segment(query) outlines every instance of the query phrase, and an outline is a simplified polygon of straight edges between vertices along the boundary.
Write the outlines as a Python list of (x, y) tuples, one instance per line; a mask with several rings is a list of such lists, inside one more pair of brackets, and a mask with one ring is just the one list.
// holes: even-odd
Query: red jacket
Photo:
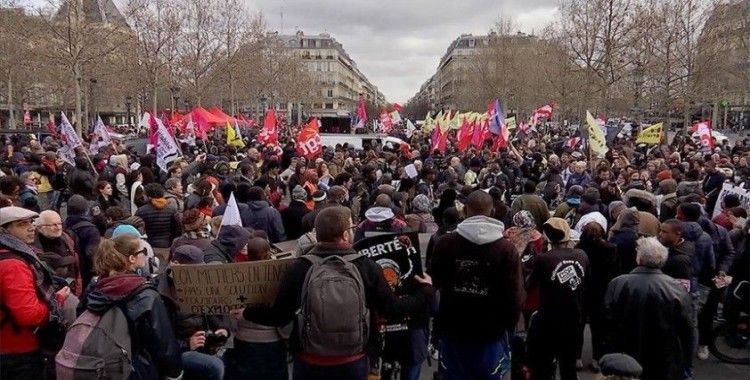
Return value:
[[(33, 330), (46, 323), (49, 315), (48, 305), (38, 296), (35, 284), (35, 277), (31, 266), (19, 258), (11, 258), (0, 261), (0, 303), (3, 307), (0, 316), (2, 323), (0, 330), (0, 354), (27, 353), (39, 350), (39, 342)], [(10, 251), (6, 249), (0, 249), (0, 255), (8, 254)], [(9, 312), (13, 319), (7, 318)]]

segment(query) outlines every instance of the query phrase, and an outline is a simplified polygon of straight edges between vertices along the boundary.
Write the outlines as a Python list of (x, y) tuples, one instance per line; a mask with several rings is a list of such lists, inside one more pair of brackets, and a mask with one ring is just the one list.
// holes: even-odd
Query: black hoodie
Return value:
[(133, 363), (134, 371), (130, 379), (154, 379), (167, 377), (178, 378), (182, 372), (181, 354), (167, 310), (159, 294), (153, 285), (143, 277), (133, 274), (122, 274), (100, 279), (88, 295), (86, 301), (86, 309), (96, 314), (103, 314), (117, 302), (127, 299), (123, 308), (129, 323), (132, 343)]

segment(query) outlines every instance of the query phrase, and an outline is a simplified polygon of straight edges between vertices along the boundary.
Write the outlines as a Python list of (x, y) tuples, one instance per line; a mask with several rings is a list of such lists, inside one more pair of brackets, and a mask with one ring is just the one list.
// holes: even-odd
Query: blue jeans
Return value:
[(418, 363), (420, 364), (415, 364), (411, 366), (403, 367), (401, 369), (401, 373), (400, 380), (419, 380), (421, 372), (422, 362)]
[(440, 369), (443, 380), (462, 380), (466, 379), (487, 380), (500, 380), (510, 369), (511, 364), (509, 343), (507, 337), (498, 341), (485, 343), (475, 343), (463, 342), (443, 336), (440, 341)]
[(209, 355), (194, 351), (187, 351), (182, 354), (182, 358), (184, 374), (183, 379), (188, 380), (194, 379), (197, 380), (223, 380), (225, 367), (222, 359), (216, 356)]
[(365, 356), (355, 361), (340, 365), (335, 365), (325, 366), (309, 364), (298, 359), (294, 359), (293, 372), (293, 380), (366, 380), (370, 371), (368, 358)]

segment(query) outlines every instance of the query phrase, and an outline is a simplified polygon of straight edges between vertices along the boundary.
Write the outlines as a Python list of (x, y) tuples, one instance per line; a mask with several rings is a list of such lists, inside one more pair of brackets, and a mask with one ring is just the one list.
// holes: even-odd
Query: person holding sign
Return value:
[[(433, 289), (429, 275), (415, 276), (416, 281), (421, 285), (420, 291), (411, 296), (396, 297), (384, 278), (382, 268), (371, 259), (357, 254), (352, 248), (353, 236), (350, 209), (338, 206), (322, 209), (315, 220), (315, 230), (318, 243), (308, 254), (296, 259), (286, 272), (276, 297), (271, 307), (255, 306), (232, 311), (233, 316), (256, 323), (271, 326), (284, 326), (297, 319), (290, 339), (294, 360), (293, 379), (364, 380), (369, 375), (368, 352), (374, 348), (375, 331), (371, 331), (370, 309), (388, 317), (395, 317), (422, 311), (430, 305)], [(335, 281), (327, 282), (316, 274), (326, 272), (333, 276), (331, 268), (336, 268)], [(328, 298), (322, 295), (329, 292), (340, 296)], [(345, 289), (337, 288), (338, 284), (352, 286)], [(314, 282), (322, 287), (309, 286)]]

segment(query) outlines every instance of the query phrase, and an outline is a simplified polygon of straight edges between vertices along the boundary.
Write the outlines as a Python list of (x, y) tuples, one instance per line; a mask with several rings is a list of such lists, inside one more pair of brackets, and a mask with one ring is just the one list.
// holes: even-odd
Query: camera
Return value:
[(201, 347), (197, 348), (196, 351), (209, 355), (216, 355), (219, 351), (226, 343), (228, 339), (227, 337), (223, 335), (217, 334), (213, 331), (206, 331), (205, 336), (205, 344)]

